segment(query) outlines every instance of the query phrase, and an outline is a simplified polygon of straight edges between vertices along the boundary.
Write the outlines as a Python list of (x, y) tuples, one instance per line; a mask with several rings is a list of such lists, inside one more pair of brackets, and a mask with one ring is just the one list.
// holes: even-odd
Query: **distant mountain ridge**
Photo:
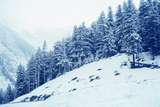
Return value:
[(21, 63), (22, 64), (26, 64), (29, 59), (33, 53), (34, 52), (34, 48), (26, 41), (21, 37), (20, 36), (19, 34), (8, 27), (0, 23), (0, 84), (1, 82), (0, 88), (6, 88), (8, 84), (11, 84), (15, 82), (16, 77), (16, 73), (17, 65)]

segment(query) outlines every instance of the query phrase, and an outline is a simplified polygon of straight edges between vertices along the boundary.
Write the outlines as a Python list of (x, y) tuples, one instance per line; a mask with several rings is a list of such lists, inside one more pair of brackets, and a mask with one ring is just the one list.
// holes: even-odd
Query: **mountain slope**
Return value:
[(0, 24), (0, 84), (0, 88), (6, 88), (8, 84), (10, 84), (14, 83), (16, 77), (16, 73), (17, 65), (21, 63), (24, 64), (26, 64), (27, 61), (31, 56), (34, 51), (33, 47), (29, 44), (23, 39), (17, 33), (6, 26), (2, 24)]
[(143, 68), (137, 69), (129, 69), (126, 65), (129, 58), (125, 55), (116, 55), (116, 56), (86, 65), (82, 67), (71, 72), (67, 73), (60, 77), (45, 84), (26, 95), (20, 97), (15, 100), (10, 104), (2, 105), (0, 107), (76, 107), (115, 107), (159, 107), (160, 105), (159, 98), (160, 100), (160, 86), (159, 88), (160, 80), (160, 69)]

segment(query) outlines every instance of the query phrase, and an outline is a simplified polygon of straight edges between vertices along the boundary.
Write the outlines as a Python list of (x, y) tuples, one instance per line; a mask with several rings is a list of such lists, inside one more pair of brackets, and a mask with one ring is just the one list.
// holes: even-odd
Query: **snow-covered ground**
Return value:
[[(128, 59), (127, 55), (117, 55), (107, 59), (100, 60), (100, 61), (85, 65), (78, 69), (72, 71), (61, 76), (56, 79), (49, 82), (36, 89), (30, 93), (26, 95), (22, 96), (18, 98), (10, 104), (2, 105), (0, 107), (160, 107), (160, 69), (143, 68), (137, 69), (129, 69), (125, 64)], [(35, 101), (38, 100), (43, 100), (44, 96), (47, 99), (44, 101)], [(33, 99), (34, 102), (26, 102)], [(23, 103), (22, 101), (27, 101)]]

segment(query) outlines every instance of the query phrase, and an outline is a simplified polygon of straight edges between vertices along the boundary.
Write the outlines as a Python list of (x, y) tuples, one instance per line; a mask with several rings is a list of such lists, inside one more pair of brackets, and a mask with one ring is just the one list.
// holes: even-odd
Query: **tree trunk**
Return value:
[(135, 68), (135, 54), (134, 53), (132, 54), (133, 60), (132, 67)]

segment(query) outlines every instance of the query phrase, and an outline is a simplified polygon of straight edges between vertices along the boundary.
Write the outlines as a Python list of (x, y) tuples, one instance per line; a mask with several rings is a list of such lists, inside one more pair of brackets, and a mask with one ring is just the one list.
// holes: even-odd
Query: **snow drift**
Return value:
[(128, 56), (123, 54), (124, 55), (117, 55), (107, 59), (100, 60), (100, 61), (85, 65), (78, 69), (72, 71), (61, 76), (56, 79), (49, 82), (36, 89), (30, 93), (20, 97), (16, 99), (12, 102), (10, 104), (2, 105), (0, 107), (76, 107), (132, 107), (160, 107), (160, 86), (159, 88), (160, 80), (160, 69), (143, 68), (137, 69), (130, 69), (128, 66)]

